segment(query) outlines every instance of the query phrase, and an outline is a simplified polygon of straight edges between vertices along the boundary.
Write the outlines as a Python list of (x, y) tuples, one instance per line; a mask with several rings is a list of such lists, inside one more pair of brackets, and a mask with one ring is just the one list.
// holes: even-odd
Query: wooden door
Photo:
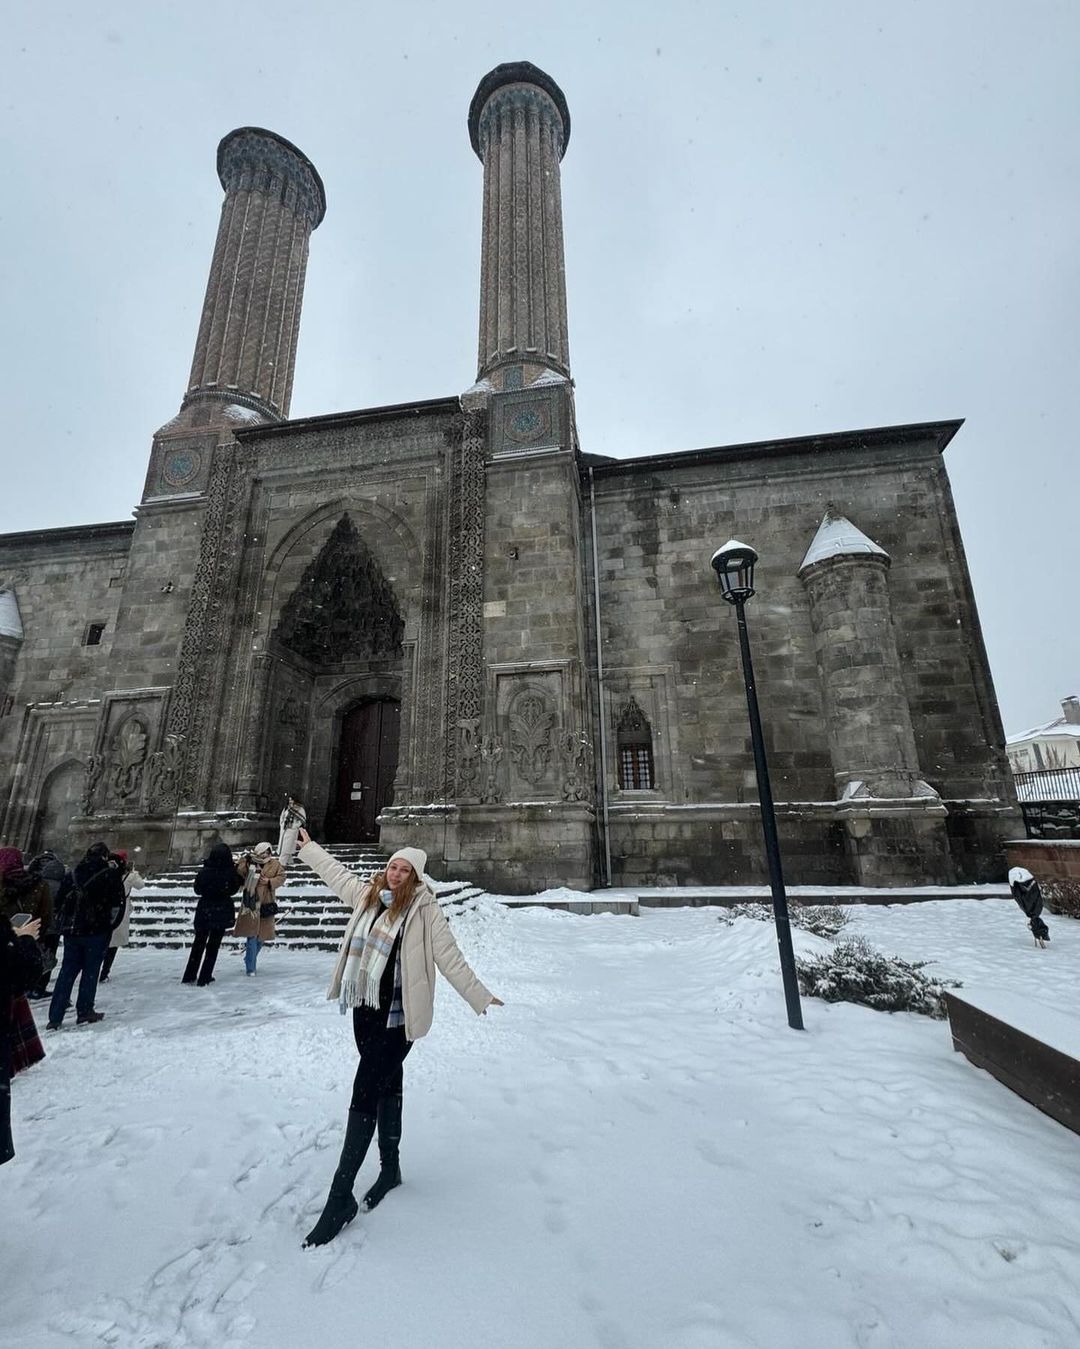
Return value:
[(382, 808), (391, 801), (397, 764), (400, 725), (400, 704), (392, 699), (363, 703), (351, 709), (342, 719), (333, 815), (332, 842), (368, 842), (376, 840), (378, 835), (376, 820)]

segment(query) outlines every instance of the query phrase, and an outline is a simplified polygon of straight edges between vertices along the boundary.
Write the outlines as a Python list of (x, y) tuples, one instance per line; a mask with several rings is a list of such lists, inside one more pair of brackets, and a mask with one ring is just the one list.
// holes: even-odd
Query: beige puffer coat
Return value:
[[(436, 966), (478, 1015), (493, 1002), (493, 995), (477, 978), (465, 960), (433, 893), (425, 884), (417, 890), (402, 927), (401, 946), (402, 994), (406, 1039), (413, 1041), (423, 1037), (430, 1029), (433, 1017)], [(308, 842), (297, 855), (354, 911), (340, 947), (332, 981), (327, 994), (328, 1001), (339, 997), (351, 937), (360, 917), (370, 886), (314, 842)]]
[[(232, 935), (245, 938), (256, 937), (264, 943), (272, 942), (276, 935), (276, 924), (274, 915), (263, 916), (260, 911), (262, 904), (275, 901), (276, 891), (286, 877), (285, 869), (278, 859), (271, 856), (259, 869), (259, 877), (255, 891), (256, 907), (254, 911), (244, 904), (242, 895), (238, 914)], [(246, 879), (249, 867), (255, 864), (243, 859), (237, 863), (237, 869)]]

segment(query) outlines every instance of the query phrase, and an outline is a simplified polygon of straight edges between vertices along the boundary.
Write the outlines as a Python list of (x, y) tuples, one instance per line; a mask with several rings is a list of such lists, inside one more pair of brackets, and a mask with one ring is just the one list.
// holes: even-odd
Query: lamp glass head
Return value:
[(754, 594), (754, 568), (759, 556), (752, 547), (732, 539), (715, 552), (711, 559), (711, 565), (716, 572), (722, 596), (728, 602), (733, 604), (744, 602)]

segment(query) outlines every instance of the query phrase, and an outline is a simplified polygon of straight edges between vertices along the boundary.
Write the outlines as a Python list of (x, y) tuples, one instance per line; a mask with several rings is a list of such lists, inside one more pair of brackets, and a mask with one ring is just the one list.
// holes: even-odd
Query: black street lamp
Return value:
[(745, 615), (745, 603), (754, 593), (754, 568), (759, 556), (754, 549), (736, 540), (731, 540), (712, 555), (711, 565), (716, 572), (723, 599), (735, 606), (763, 830), (789, 1027), (803, 1030), (801, 1007), (772, 795), (764, 744)]

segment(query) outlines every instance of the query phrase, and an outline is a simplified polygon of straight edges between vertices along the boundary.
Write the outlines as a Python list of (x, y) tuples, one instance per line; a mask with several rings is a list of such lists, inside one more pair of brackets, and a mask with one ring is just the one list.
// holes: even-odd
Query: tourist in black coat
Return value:
[(230, 849), (226, 844), (220, 843), (213, 846), (194, 879), (194, 891), (199, 896), (194, 915), (194, 939), (182, 982), (204, 986), (213, 981), (213, 971), (221, 941), (225, 933), (234, 926), (236, 915), (233, 897), (243, 886), (244, 878), (237, 869)]
[(0, 914), (0, 1165), (14, 1157), (10, 1118), (10, 1089), (12, 1062), (13, 1007), (16, 1000), (40, 979), (42, 967), (41, 953), (37, 941), (40, 925), (36, 920), (15, 930), (7, 918)]
[(65, 877), (58, 890), (56, 906), (64, 942), (63, 955), (49, 1010), (48, 1029), (57, 1031), (64, 1020), (76, 979), (79, 983), (76, 1006), (77, 1024), (93, 1024), (103, 1019), (104, 1014), (95, 1010), (94, 1006), (100, 971), (112, 930), (122, 913), (125, 899), (121, 872), (111, 860), (109, 848), (103, 841), (90, 846), (83, 858)]

